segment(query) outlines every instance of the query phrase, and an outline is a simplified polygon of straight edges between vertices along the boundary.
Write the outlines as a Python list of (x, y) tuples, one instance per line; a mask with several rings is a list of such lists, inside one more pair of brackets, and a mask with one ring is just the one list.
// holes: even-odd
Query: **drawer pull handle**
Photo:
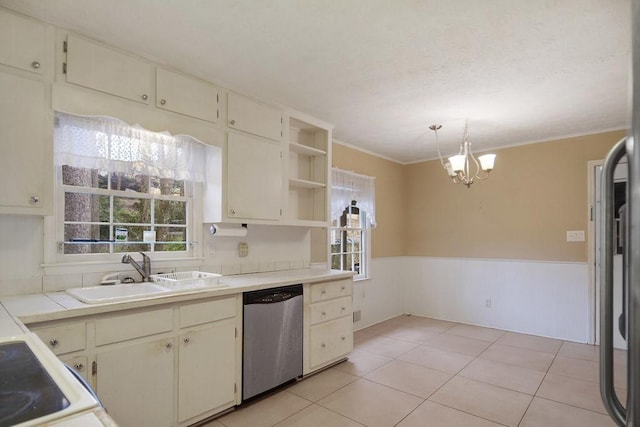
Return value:
[(169, 342), (170, 343), (166, 343), (165, 346), (167, 349), (171, 349), (173, 346), (173, 344)]
[(326, 344), (325, 343), (321, 343), (321, 347), (324, 348), (326, 348)]
[(146, 101), (148, 99), (148, 95), (147, 94), (143, 94), (141, 97), (143, 101), (144, 100)]
[(59, 341), (55, 338), (54, 338), (49, 341), (49, 342), (52, 347), (56, 347), (59, 343)]
[(190, 338), (189, 337), (185, 337), (183, 340), (184, 343), (187, 344), (190, 342)]
[(37, 69), (39, 69), (41, 65), (40, 64), (38, 61), (33, 61), (31, 64), (32, 68)]
[(230, 124), (233, 125), (237, 124), (236, 123), (236, 121), (234, 120), (230, 120)]
[(342, 336), (344, 337), (341, 337), (342, 341), (346, 341), (346, 337)]
[(346, 310), (346, 307), (342, 307), (341, 310), (344, 311)]
[(326, 290), (323, 289), (321, 292), (321, 295), (325, 295), (326, 294)]
[(341, 290), (345, 290), (346, 289), (344, 285), (343, 287), (342, 285)]
[(78, 371), (82, 371), (84, 369), (84, 365), (81, 363), (76, 363), (74, 366), (74, 368)]
[(166, 100), (165, 99), (161, 99), (160, 102), (161, 105), (165, 105), (166, 104)]
[(31, 196), (30, 200), (32, 204), (36, 204), (40, 201), (38, 196), (36, 195), (32, 195), (34, 196)]
[(321, 315), (324, 316), (326, 315), (326, 312), (322, 311), (324, 312), (321, 312)]

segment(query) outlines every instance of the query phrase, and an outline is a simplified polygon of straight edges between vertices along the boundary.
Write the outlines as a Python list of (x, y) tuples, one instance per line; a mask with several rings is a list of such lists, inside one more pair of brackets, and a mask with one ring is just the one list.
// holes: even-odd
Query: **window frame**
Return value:
[[(352, 277), (354, 281), (366, 280), (370, 278), (370, 258), (371, 247), (370, 243), (371, 239), (371, 228), (366, 225), (366, 212), (360, 209), (359, 216), (360, 227), (353, 227), (333, 225), (334, 219), (331, 226), (328, 229), (328, 252), (329, 266), (333, 269), (333, 256), (337, 255), (341, 257), (345, 255), (360, 253), (359, 272)], [(346, 251), (337, 252), (333, 252), (332, 248), (333, 244), (332, 235), (334, 231), (341, 233), (351, 230), (359, 230), (361, 240), (360, 251), (344, 252)], [(341, 258), (341, 271), (355, 271), (351, 269), (344, 270), (343, 262)], [(342, 237), (341, 244), (342, 246)]]

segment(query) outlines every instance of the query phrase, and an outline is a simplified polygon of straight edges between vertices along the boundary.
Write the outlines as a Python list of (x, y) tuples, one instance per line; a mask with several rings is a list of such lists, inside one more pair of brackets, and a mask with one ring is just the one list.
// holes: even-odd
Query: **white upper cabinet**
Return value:
[(24, 17), (2, 11), (0, 11), (0, 63), (39, 74), (43, 74), (43, 67), (47, 62), (47, 51), (46, 29), (44, 25), (40, 23)]
[(142, 103), (148, 104), (153, 90), (152, 84), (153, 68), (152, 64), (132, 56), (102, 45), (70, 34), (67, 38), (66, 43), (67, 56), (66, 61), (66, 81), (71, 83)]
[(227, 103), (227, 126), (231, 128), (263, 137), (278, 141), (282, 140), (282, 124), (283, 120), (282, 111), (274, 107), (234, 93), (229, 93)]
[(0, 179), (5, 183), (0, 200), (0, 213), (25, 214), (48, 214), (52, 192), (50, 173), (53, 167), (51, 137), (53, 129), (47, 120), (46, 105), (46, 83), (11, 73), (0, 72)]
[(217, 87), (207, 82), (161, 68), (156, 68), (156, 86), (157, 90), (156, 103), (157, 107), (203, 120), (216, 123), (219, 117), (218, 102), (219, 104), (219, 91)]
[(230, 218), (268, 220), (280, 220), (281, 214), (283, 188), (282, 181), (282, 152), (280, 144), (252, 136), (229, 131), (227, 145), (227, 195), (226, 216)]

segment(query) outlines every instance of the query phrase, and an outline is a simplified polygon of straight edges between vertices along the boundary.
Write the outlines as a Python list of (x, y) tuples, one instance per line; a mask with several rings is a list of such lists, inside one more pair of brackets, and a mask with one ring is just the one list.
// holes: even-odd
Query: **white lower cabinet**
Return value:
[(180, 423), (218, 408), (227, 408), (235, 405), (235, 375), (236, 357), (235, 318), (231, 318), (209, 324), (203, 329), (188, 331), (180, 336), (179, 350), (178, 391), (178, 419)]
[(120, 427), (160, 426), (183, 426), (193, 424), (239, 403), (239, 393), (241, 345), (236, 332), (241, 326), (239, 314), (241, 297), (236, 295), (188, 302), (169, 304), (85, 317), (81, 320), (48, 322), (29, 325), (30, 329), (38, 335), (60, 359), (81, 374), (91, 384), (110, 415)]
[(308, 292), (305, 301), (305, 324), (308, 325), (305, 342), (304, 373), (305, 375), (334, 363), (347, 356), (353, 349), (352, 284), (352, 278), (343, 280), (326, 282), (308, 285)]
[(162, 426), (170, 426), (174, 424), (173, 408), (174, 402), (174, 338), (163, 338), (156, 340), (121, 346), (97, 354), (96, 359), (97, 364), (96, 391), (104, 406), (119, 426), (125, 427)]

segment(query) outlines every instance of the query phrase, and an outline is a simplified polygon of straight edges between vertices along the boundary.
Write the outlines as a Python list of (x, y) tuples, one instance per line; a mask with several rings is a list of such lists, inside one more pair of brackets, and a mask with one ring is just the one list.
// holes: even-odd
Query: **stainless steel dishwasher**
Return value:
[(242, 391), (243, 401), (256, 396), (302, 375), (303, 323), (303, 295), (302, 284), (244, 293), (243, 298), (243, 386)]

